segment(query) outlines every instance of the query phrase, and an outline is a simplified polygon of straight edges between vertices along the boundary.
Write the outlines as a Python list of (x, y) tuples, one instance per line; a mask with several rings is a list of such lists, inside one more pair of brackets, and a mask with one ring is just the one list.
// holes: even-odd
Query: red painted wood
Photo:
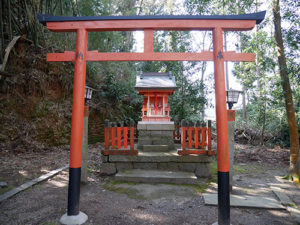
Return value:
[(132, 152), (134, 149), (134, 127), (130, 127), (130, 148)]
[(115, 139), (116, 127), (111, 127), (111, 145), (112, 149), (115, 149), (116, 142)]
[(157, 115), (157, 93), (155, 93), (155, 115)]
[(191, 154), (204, 155), (208, 154), (208, 151), (204, 150), (187, 150), (183, 151), (179, 150), (177, 153), (180, 155), (187, 155)]
[(193, 127), (189, 127), (188, 130), (188, 148), (191, 149), (193, 148), (193, 132), (194, 128)]
[(145, 30), (144, 31), (144, 52), (150, 53), (154, 51), (153, 48), (154, 47), (153, 42), (153, 29), (147, 29)]
[(197, 126), (195, 129), (195, 148), (198, 149), (199, 145), (199, 129)]
[(121, 133), (122, 127), (117, 127), (117, 148), (120, 149), (121, 149)]
[(187, 128), (186, 127), (182, 127), (182, 135), (181, 135), (182, 137), (181, 142), (183, 152), (185, 149), (186, 151), (186, 132)]
[(113, 150), (105, 151), (107, 150), (102, 150), (101, 152), (102, 154), (107, 156), (110, 155), (138, 155), (138, 151), (136, 150)]
[[(162, 53), (157, 52), (149, 53), (151, 52), (143, 53), (131, 53), (127, 52), (117, 53), (100, 53), (97, 51), (88, 51), (87, 56), (87, 61), (213, 61), (213, 52), (206, 51), (199, 53), (170, 53), (166, 52)], [(254, 61), (255, 57), (255, 54), (251, 53), (224, 52), (224, 61), (245, 61), (247, 62)], [(75, 52), (68, 51), (63, 53), (47, 53), (47, 61), (75, 61)]]
[(124, 127), (123, 130), (123, 137), (124, 149), (127, 149), (128, 145), (127, 147), (128, 143), (127, 145), (128, 139), (128, 134), (127, 136), (128, 132), (128, 128), (126, 127)]
[(228, 120), (230, 122), (234, 122), (235, 120), (235, 114), (236, 114), (235, 110), (227, 110)]
[(72, 113), (71, 130), (70, 153), (70, 168), (81, 168), (82, 142), (83, 128), (84, 106), (85, 83), (86, 77), (86, 54), (87, 50), (88, 34), (85, 29), (81, 29), (77, 31), (76, 49), (76, 53), (78, 57), (76, 57), (75, 62), (74, 78), (73, 87), (73, 100)]
[(218, 172), (229, 172), (229, 160), (228, 137), (228, 128), (226, 102), (225, 80), (224, 69), (224, 57), (222, 57), (223, 51), (223, 33), (221, 28), (215, 28), (213, 31), (213, 38), (214, 60), (214, 67), (215, 89), (216, 113), (217, 138), (217, 150)]
[(129, 31), (149, 29), (160, 30), (200, 30), (212, 30), (215, 28), (222, 28), (227, 31), (231, 30), (234, 31), (242, 31), (251, 30), (256, 24), (256, 20), (195, 20), (189, 20), (179, 19), (177, 20), (128, 20), (94, 21), (78, 21), (56, 22), (47, 22), (47, 28), (52, 31), (61, 32), (74, 32), (78, 29), (86, 29), (89, 31)]

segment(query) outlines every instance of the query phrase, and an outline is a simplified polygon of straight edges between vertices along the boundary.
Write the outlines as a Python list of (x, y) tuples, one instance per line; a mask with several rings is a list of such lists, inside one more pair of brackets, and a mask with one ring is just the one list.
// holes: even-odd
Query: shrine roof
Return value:
[(40, 23), (44, 25), (48, 22), (57, 22), (80, 21), (93, 21), (116, 20), (195, 20), (199, 19), (204, 20), (256, 20), (256, 25), (262, 22), (265, 16), (266, 11), (261, 12), (253, 13), (249, 14), (229, 15), (150, 15), (138, 16), (134, 15), (130, 16), (78, 16), (74, 17), (64, 16), (55, 16), (44, 14), (38, 14), (38, 18)]
[(136, 77), (136, 84), (135, 88), (138, 90), (175, 90), (179, 88), (176, 85), (175, 77), (173, 76), (171, 72), (167, 73), (146, 72), (144, 72), (140, 74), (142, 75)]

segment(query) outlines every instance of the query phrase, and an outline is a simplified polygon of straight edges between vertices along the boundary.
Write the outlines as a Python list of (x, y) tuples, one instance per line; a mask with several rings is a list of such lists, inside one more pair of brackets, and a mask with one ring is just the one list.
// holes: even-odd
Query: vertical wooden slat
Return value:
[(206, 133), (205, 128), (205, 124), (202, 124), (201, 131), (201, 148), (204, 149), (205, 145), (205, 140), (206, 142), (205, 137), (205, 131)]
[(120, 122), (117, 122), (117, 148), (120, 149), (121, 149), (121, 132), (122, 128)]
[(115, 132), (116, 130), (115, 125), (112, 121), (111, 126), (111, 143), (112, 149), (115, 149)]
[(189, 122), (188, 135), (188, 146), (191, 150), (193, 147), (193, 135), (194, 127), (193, 127), (194, 125), (192, 121)]
[(211, 120), (208, 120), (208, 145), (207, 145), (209, 153), (207, 154), (211, 155)]
[(127, 127), (123, 127), (123, 137), (124, 149), (127, 149), (128, 145), (127, 139), (128, 137), (127, 132), (128, 134), (128, 128)]
[(181, 121), (182, 132), (181, 130), (182, 134), (181, 137), (182, 135), (181, 143), (182, 147), (182, 151), (185, 151), (186, 149), (186, 123), (184, 119)]
[(198, 149), (199, 147), (199, 132), (200, 128), (199, 130), (200, 126), (200, 121), (197, 121), (195, 127), (195, 148)]
[(132, 120), (130, 120), (130, 150), (132, 150), (133, 152), (134, 148), (134, 121)]

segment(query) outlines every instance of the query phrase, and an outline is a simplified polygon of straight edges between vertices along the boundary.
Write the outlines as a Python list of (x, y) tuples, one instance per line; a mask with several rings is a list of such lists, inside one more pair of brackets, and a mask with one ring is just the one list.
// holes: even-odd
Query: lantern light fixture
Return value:
[(230, 89), (226, 91), (227, 102), (229, 110), (230, 109), (232, 109), (233, 105), (233, 104), (237, 103), (239, 98), (239, 94), (243, 92), (242, 91), (231, 89)]
[(85, 99), (85, 103), (88, 99), (89, 101), (92, 97), (92, 92), (96, 90), (88, 86), (85, 86), (85, 97), (84, 95)]

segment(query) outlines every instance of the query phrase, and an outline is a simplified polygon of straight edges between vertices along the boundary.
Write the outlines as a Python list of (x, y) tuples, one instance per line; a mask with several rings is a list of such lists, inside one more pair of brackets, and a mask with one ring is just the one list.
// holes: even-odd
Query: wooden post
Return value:
[(207, 124), (209, 125), (207, 125), (208, 129), (208, 142), (207, 147), (208, 151), (208, 155), (212, 155), (213, 154), (211, 150), (211, 120), (208, 120)]
[(197, 121), (195, 127), (195, 149), (198, 149), (199, 147), (199, 130), (201, 129), (200, 126), (201, 126), (200, 121)]
[(223, 42), (223, 32), (221, 27), (215, 27), (213, 30), (213, 49), (214, 69), (215, 87), (216, 115), (217, 137), (217, 151), (218, 173), (218, 225), (230, 225), (230, 206), (229, 183), (229, 159), (228, 136), (228, 124), (227, 120), (226, 97), (225, 84), (224, 65)]
[(188, 133), (188, 148), (191, 149), (193, 148), (193, 133), (194, 127), (193, 127), (194, 125), (192, 121), (189, 122)]
[(201, 132), (201, 148), (204, 149), (205, 148), (206, 136), (206, 124), (204, 123), (202, 123)]
[(128, 143), (128, 129), (126, 121), (124, 121), (123, 130), (123, 137), (124, 149), (127, 149), (128, 145), (127, 147)]
[(116, 131), (115, 125), (112, 121), (111, 126), (111, 148), (114, 149), (115, 149), (115, 143), (116, 145), (115, 141), (115, 137)]
[[(86, 69), (87, 44), (88, 40), (88, 34), (87, 30), (82, 28), (77, 30), (76, 47), (75, 67), (74, 74), (73, 97), (72, 119), (71, 124), (70, 158), (69, 180), (68, 193), (68, 207), (67, 214), (63, 215), (60, 221), (63, 222), (71, 216), (75, 216), (79, 215), (80, 184), (81, 174), (82, 148), (83, 121), (84, 111), (84, 97), (85, 91)], [(84, 213), (86, 219), (87, 221), (87, 217)]]
[(121, 124), (118, 120), (117, 125), (117, 148), (120, 149), (121, 149), (121, 132), (122, 126), (121, 128)]
[(130, 120), (130, 150), (133, 151), (134, 151), (134, 121), (132, 120)]
[(181, 134), (182, 140), (181, 138), (182, 151), (185, 151), (186, 149), (186, 128), (187, 130), (186, 125), (186, 121), (183, 119), (181, 122), (181, 126), (182, 132), (181, 130), (182, 136)]

